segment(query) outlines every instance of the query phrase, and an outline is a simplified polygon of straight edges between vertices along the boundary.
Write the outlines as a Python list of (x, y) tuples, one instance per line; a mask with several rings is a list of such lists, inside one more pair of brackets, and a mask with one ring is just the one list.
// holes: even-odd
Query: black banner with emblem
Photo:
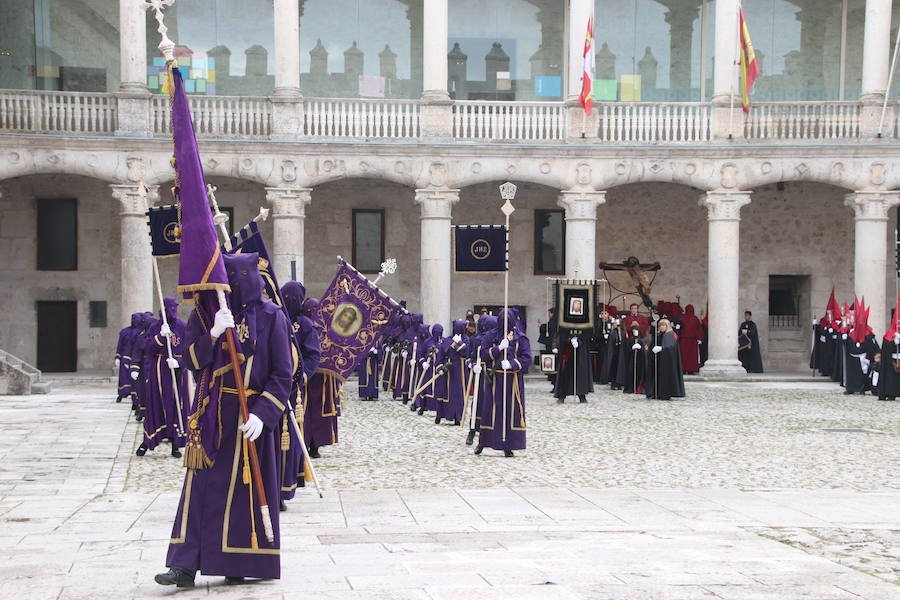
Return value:
[(508, 233), (505, 226), (462, 226), (454, 226), (455, 272), (490, 273), (505, 272), (508, 268)]
[(180, 226), (178, 216), (178, 208), (175, 204), (169, 206), (151, 207), (146, 214), (149, 219), (152, 255), (158, 257), (176, 256), (180, 254)]

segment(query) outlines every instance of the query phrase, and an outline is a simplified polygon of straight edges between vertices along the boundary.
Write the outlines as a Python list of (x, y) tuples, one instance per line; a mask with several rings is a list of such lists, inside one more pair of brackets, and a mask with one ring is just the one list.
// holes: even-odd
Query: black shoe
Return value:
[(504, 456), (507, 457), (513, 457), (514, 455), (512, 450), (504, 450)]
[(118, 398), (117, 396), (116, 403), (120, 403), (122, 402), (122, 398), (120, 395)]
[(564, 404), (565, 400), (565, 398), (558, 398), (556, 401), (557, 404)]
[(434, 422), (438, 425), (441, 423), (441, 417), (437, 416), (436, 415)]
[(171, 456), (175, 458), (181, 458), (182, 454), (179, 448), (173, 444), (171, 452)]
[(467, 446), (471, 446), (473, 444), (475, 435), (476, 435), (476, 430), (474, 429), (470, 429), (467, 435), (466, 442), (465, 442)]
[(139, 423), (143, 421), (143, 417), (141, 414), (137, 413), (135, 416), (136, 421)]
[(425, 411), (424, 406), (423, 406), (418, 409), (417, 413), (419, 416), (423, 415)]
[(288, 509), (287, 508), (285, 501), (282, 499), (280, 502), (279, 508), (280, 512), (284, 512)]
[(852, 395), (853, 393), (852, 391), (846, 390), (842, 393), (844, 393), (844, 395)]
[(240, 585), (245, 583), (245, 578), (238, 576), (225, 576), (225, 585)]
[(581, 403), (587, 403), (587, 400), (585, 395), (580, 395), (578, 396), (580, 404)]
[(168, 572), (155, 575), (154, 579), (157, 584), (164, 585), (175, 585), (179, 588), (189, 588), (194, 586), (195, 571), (191, 571), (173, 566)]
[(144, 456), (148, 449), (147, 447), (143, 442), (138, 448), (136, 451), (136, 456)]
[(409, 406), (411, 412), (415, 412), (418, 410), (414, 403), (411, 403)]
[(409, 401), (409, 399), (407, 398), (402, 398), (402, 402), (405, 406)]
[(461, 421), (458, 419), (457, 418), (454, 422), (454, 426), (459, 426), (461, 425)]
[(313, 446), (308, 449), (308, 453), (310, 458), (320, 458), (320, 455), (318, 451), (318, 447)]
[(483, 446), (478, 445), (480, 446), (476, 446), (474, 453), (476, 455), (480, 455), (483, 451)]

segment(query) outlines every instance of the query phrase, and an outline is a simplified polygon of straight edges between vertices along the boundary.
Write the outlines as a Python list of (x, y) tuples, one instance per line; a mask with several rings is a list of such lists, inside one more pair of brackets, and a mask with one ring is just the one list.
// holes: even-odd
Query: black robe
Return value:
[(554, 396), (559, 399), (563, 399), (568, 396), (580, 396), (593, 392), (593, 381), (591, 360), (587, 334), (578, 335), (579, 345), (577, 349), (572, 346), (571, 339), (566, 330), (560, 330), (559, 335), (559, 362), (556, 384), (554, 388)]
[[(739, 343), (738, 357), (747, 373), (763, 373), (763, 368), (757, 326), (752, 320), (742, 322), (739, 328), (738, 334), (739, 340), (744, 340), (744, 343)], [(745, 342), (749, 341), (749, 345)]]
[(595, 383), (603, 383), (602, 378), (602, 372), (609, 342), (610, 332), (613, 328), (611, 319), (604, 321), (600, 319), (595, 326), (591, 343), (591, 356), (593, 379)]
[(704, 336), (701, 342), (700, 347), (700, 366), (702, 367), (707, 362), (708, 358), (708, 347), (709, 332), (707, 325), (702, 327)]
[(896, 370), (900, 367), (900, 347), (891, 340), (883, 340), (881, 351), (881, 367), (879, 375), (878, 389), (878, 393), (879, 400), (893, 400), (900, 396), (900, 371)]
[(817, 324), (815, 328), (815, 341), (813, 361), (811, 362), (811, 366), (818, 370), (820, 374), (827, 377), (831, 376), (834, 369), (835, 359), (835, 354), (834, 349), (838, 336), (833, 327)]
[(605, 351), (602, 358), (602, 365), (599, 379), (599, 383), (604, 384), (610, 384), (613, 389), (618, 389), (617, 377), (622, 345), (622, 337), (621, 330), (617, 327), (613, 327), (610, 332)]
[(847, 393), (864, 393), (868, 390), (870, 385), (868, 367), (863, 371), (863, 360), (869, 361), (870, 366), (874, 360), (874, 355), (879, 351), (876, 340), (874, 335), (870, 333), (860, 345), (849, 338), (843, 341), (844, 353), (844, 377), (843, 384)]
[[(644, 341), (640, 338), (628, 337), (623, 341), (622, 350), (624, 367), (621, 371), (621, 382), (624, 393), (633, 394), (643, 393), (644, 389), (643, 386), (646, 374), (645, 369), (646, 364), (645, 357)], [(634, 349), (635, 344), (641, 345), (639, 349)]]
[(685, 395), (680, 348), (673, 332), (667, 331), (654, 340), (653, 335), (649, 336), (648, 345), (651, 349), (654, 343), (663, 348), (657, 355), (651, 351), (646, 352), (646, 364), (645, 393), (648, 399), (670, 400), (675, 397), (684, 397)]
[(830, 336), (831, 341), (830, 345), (833, 356), (830, 377), (834, 381), (843, 383), (844, 379), (844, 368), (846, 360), (846, 353), (844, 343), (846, 334), (835, 329)]

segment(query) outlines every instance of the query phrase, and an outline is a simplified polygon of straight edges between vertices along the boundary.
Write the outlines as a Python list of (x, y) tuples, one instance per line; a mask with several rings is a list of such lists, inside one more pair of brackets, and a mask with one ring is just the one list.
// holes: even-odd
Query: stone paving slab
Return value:
[[(221, 578), (198, 577), (198, 588), (177, 593), (178, 598), (268, 599), (308, 598), (409, 600), (519, 598), (649, 599), (900, 599), (900, 484), (896, 479), (900, 408), (865, 397), (843, 397), (824, 384), (795, 393), (760, 383), (761, 388), (723, 384), (689, 384), (690, 400), (677, 403), (655, 403), (606, 393), (593, 397), (591, 405), (555, 405), (542, 382), (529, 383), (529, 450), (512, 459), (472, 456), (458, 428), (435, 425), (394, 403), (349, 401), (342, 422), (342, 445), (325, 449), (316, 464), (326, 488), (324, 499), (303, 489), (282, 516), (283, 580), (238, 587), (223, 587)], [(133, 457), (139, 434), (124, 405), (113, 403), (113, 386), (60, 386), (36, 405), (30, 397), (0, 399), (0, 422), (11, 426), (0, 442), (0, 587), (2, 597), (55, 599), (156, 598), (171, 596), (173, 591), (153, 584), (152, 575), (161, 570), (183, 471), (164, 451)], [(836, 437), (820, 429), (838, 423), (886, 432)]]

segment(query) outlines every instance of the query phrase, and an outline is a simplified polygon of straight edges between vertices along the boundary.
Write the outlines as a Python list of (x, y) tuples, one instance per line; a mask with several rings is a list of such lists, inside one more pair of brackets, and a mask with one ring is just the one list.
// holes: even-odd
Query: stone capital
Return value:
[(159, 186), (146, 186), (146, 191), (142, 189), (140, 185), (126, 184), (110, 184), (111, 191), (113, 196), (120, 204), (120, 216), (139, 216), (143, 217), (151, 204), (155, 203), (159, 196)]
[(305, 206), (311, 202), (311, 188), (270, 187), (266, 187), (266, 199), (272, 206), (272, 219), (287, 218), (305, 218)]
[(590, 190), (586, 191), (578, 190), (562, 190), (558, 198), (558, 205), (565, 209), (565, 217), (566, 221), (580, 220), (591, 220), (595, 221), (597, 217), (597, 207), (606, 202), (606, 190), (600, 191)]
[(896, 191), (864, 191), (847, 194), (844, 201), (845, 206), (851, 208), (857, 221), (865, 220), (886, 221), (888, 217), (888, 213), (891, 208), (900, 204), (900, 192)]
[(742, 207), (750, 203), (751, 191), (741, 191), (725, 190), (723, 191), (711, 191), (700, 197), (699, 201), (699, 205), (707, 208), (709, 221), (740, 221), (740, 211)]
[(435, 188), (415, 189), (415, 202), (421, 206), (421, 219), (451, 219), (452, 215), (452, 208), (455, 203), (459, 201), (459, 189)]

